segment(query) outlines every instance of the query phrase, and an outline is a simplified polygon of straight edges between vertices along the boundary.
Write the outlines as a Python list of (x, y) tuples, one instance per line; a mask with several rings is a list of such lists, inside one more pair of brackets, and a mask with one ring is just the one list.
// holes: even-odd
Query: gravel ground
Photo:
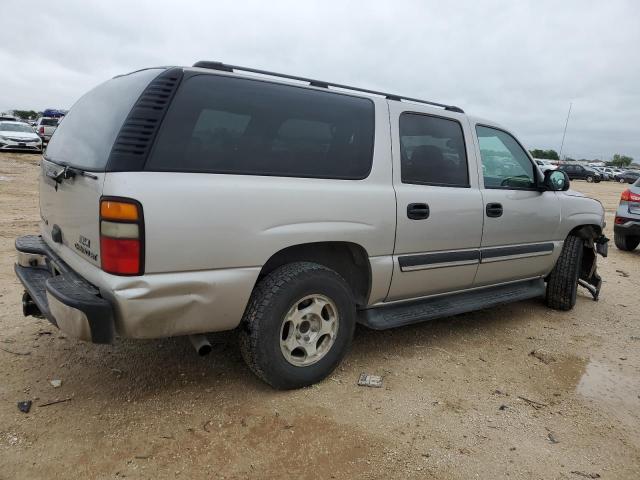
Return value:
[[(640, 281), (640, 249), (627, 254), (610, 245), (610, 257), (599, 262), (604, 284), (600, 302), (594, 302), (582, 291), (572, 312), (549, 311), (539, 299), (384, 332), (358, 328), (351, 352), (336, 373), (319, 385), (293, 392), (275, 392), (255, 378), (242, 363), (234, 332), (211, 336), (214, 352), (200, 359), (185, 338), (150, 341), (121, 341), (111, 346), (96, 346), (67, 338), (44, 320), (22, 317), (20, 303), (22, 288), (13, 273), (15, 236), (37, 232), (37, 155), (1, 153), (0, 162), (0, 479), (79, 478), (409, 478), (640, 479), (640, 327), (638, 320)], [(588, 184), (577, 180), (572, 187), (604, 202), (609, 227), (623, 186), (615, 183)], [(384, 375), (384, 388), (376, 389), (356, 386), (361, 372)], [(18, 411), (17, 401), (33, 400), (29, 414)], [(42, 404), (61, 399), (71, 400), (47, 406)], [(53, 379), (63, 380), (57, 389), (50, 384)]]

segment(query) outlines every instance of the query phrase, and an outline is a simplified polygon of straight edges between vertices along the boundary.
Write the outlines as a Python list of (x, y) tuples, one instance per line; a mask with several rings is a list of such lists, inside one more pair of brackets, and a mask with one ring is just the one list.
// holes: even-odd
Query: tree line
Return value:
[[(605, 161), (606, 165), (611, 166), (624, 168), (630, 166), (633, 162), (633, 157), (616, 153), (613, 157), (611, 161)], [(539, 149), (529, 150), (533, 158), (556, 160), (560, 160), (558, 153), (552, 149), (547, 150)], [(565, 160), (570, 161), (575, 161), (577, 160), (570, 157), (566, 157)], [(584, 161), (587, 159), (579, 159)], [(598, 161), (597, 159), (592, 161)]]

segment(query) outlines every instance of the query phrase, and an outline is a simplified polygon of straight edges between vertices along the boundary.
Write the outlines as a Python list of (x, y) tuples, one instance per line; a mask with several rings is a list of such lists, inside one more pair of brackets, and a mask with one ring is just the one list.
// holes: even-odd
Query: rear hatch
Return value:
[(40, 198), (41, 232), (48, 245), (66, 262), (76, 263), (78, 257), (100, 267), (99, 207), (108, 159), (117, 136), (127, 116), (145, 88), (164, 69), (148, 69), (116, 77), (96, 87), (77, 101), (55, 131), (43, 156), (40, 178)]

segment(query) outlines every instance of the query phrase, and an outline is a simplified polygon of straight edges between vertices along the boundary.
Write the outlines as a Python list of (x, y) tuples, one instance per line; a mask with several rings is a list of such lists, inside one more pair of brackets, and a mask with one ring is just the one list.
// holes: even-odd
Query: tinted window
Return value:
[(417, 114), (403, 113), (400, 117), (399, 127), (400, 131), (401, 177), (403, 183), (425, 184), (439, 186), (449, 186), (464, 187), (469, 186), (467, 160), (462, 129), (459, 123), (453, 120)]
[(536, 182), (533, 165), (525, 151), (511, 135), (503, 131), (489, 127), (477, 126), (476, 130), (480, 147), (485, 188), (535, 188)]
[(374, 123), (374, 106), (370, 100), (344, 95), (239, 78), (210, 75), (198, 75), (185, 81), (177, 93), (164, 121), (156, 144), (146, 169), (154, 170), (350, 179), (362, 179), (368, 175), (372, 162)]
[(122, 125), (133, 105), (149, 82), (162, 71), (158, 69), (149, 69), (114, 78), (96, 87), (77, 101), (68, 113), (60, 122), (48, 145), (45, 155), (47, 159), (89, 170), (104, 170), (113, 144)]
[(58, 119), (52, 118), (42, 118), (40, 122), (40, 125), (47, 126), (54, 126), (58, 125)]

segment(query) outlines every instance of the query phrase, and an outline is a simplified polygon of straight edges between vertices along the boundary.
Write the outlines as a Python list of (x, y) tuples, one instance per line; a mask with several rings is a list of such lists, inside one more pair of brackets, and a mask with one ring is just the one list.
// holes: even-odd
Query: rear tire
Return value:
[[(317, 383), (329, 375), (341, 361), (347, 352), (353, 337), (356, 320), (355, 304), (350, 287), (338, 273), (318, 264), (307, 262), (296, 262), (279, 267), (261, 280), (254, 289), (243, 318), (240, 339), (241, 352), (246, 363), (257, 376), (273, 387), (279, 389), (294, 389)], [(333, 319), (334, 327), (327, 329), (328, 320)], [(313, 305), (304, 302), (315, 302), (318, 298), (318, 303)], [(296, 317), (297, 321), (291, 322), (292, 316)], [(292, 341), (292, 349), (286, 346)]]
[(640, 243), (640, 237), (636, 236), (625, 235), (620, 233), (614, 232), (614, 241), (617, 248), (624, 251), (633, 251)]
[(576, 302), (577, 289), (583, 253), (583, 240), (576, 236), (570, 235), (565, 240), (560, 256), (548, 278), (546, 293), (546, 300), (547, 306), (554, 309), (566, 311), (572, 309)]

